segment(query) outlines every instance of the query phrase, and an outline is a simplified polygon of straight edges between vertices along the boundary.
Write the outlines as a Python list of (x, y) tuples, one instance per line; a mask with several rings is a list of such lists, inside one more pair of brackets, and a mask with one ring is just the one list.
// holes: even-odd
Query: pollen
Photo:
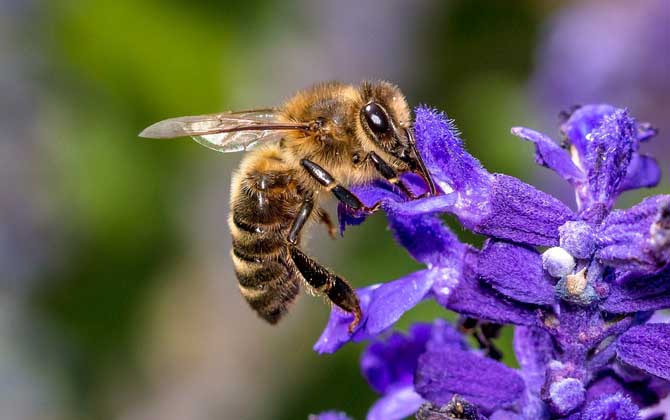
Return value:
[(583, 269), (578, 272), (574, 274), (567, 276), (566, 281), (566, 291), (572, 296), (576, 297), (582, 295), (586, 288), (587, 284), (586, 273), (586, 269)]

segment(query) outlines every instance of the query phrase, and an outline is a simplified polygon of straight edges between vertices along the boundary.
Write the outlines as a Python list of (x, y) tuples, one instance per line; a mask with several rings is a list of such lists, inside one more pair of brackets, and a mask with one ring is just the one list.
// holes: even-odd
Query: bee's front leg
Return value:
[(308, 159), (302, 159), (301, 164), (306, 171), (324, 187), (328, 190), (332, 192), (335, 197), (341, 202), (354, 210), (357, 210), (369, 213), (375, 212), (381, 206), (381, 202), (378, 202), (371, 206), (364, 205), (359, 198), (346, 188), (335, 180), (334, 177), (323, 168), (316, 163)]
[(402, 180), (394, 169), (375, 152), (371, 152), (365, 157), (371, 161), (376, 169), (386, 180), (395, 185), (409, 198), (413, 200), (415, 199), (422, 198), (422, 196), (416, 196), (407, 186)]

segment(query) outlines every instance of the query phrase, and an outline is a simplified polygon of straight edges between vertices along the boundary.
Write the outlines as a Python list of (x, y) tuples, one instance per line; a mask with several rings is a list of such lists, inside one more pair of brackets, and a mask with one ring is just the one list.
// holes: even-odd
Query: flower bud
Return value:
[(572, 255), (564, 249), (560, 247), (553, 247), (546, 250), (542, 255), (542, 261), (543, 267), (552, 277), (561, 278), (571, 274), (575, 267), (575, 261)]

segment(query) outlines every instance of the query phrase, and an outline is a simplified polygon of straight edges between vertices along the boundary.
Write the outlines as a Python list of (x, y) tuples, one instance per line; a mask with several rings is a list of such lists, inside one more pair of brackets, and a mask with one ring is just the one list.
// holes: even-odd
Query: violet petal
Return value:
[(602, 420), (606, 419), (627, 420), (642, 420), (638, 408), (628, 397), (618, 393), (617, 394), (606, 396), (590, 403), (586, 407), (582, 412), (581, 420)]
[(497, 323), (509, 323), (519, 325), (535, 325), (537, 321), (536, 310), (535, 306), (513, 301), (493, 289), (488, 285), (478, 279), (475, 271), (478, 261), (476, 251), (470, 250), (466, 255), (466, 266), (456, 285), (445, 285), (436, 279), (433, 288), (433, 293), (437, 301), (447, 308), (464, 315)]
[(496, 410), (490, 417), (489, 415), (489, 420), (524, 420), (524, 416), (523, 418), (520, 414), (515, 413), (511, 411), (503, 410)]
[(437, 185), (445, 193), (456, 191), (462, 195), (462, 200), (466, 203), (475, 202), (487, 195), (490, 176), (478, 160), (465, 151), (463, 144), (458, 135), (458, 131), (451, 120), (439, 111), (426, 107), (416, 107), (415, 112), (416, 117), (414, 127), (418, 150), (427, 168), (432, 175)]
[(573, 185), (585, 181), (585, 175), (581, 170), (574, 165), (567, 151), (559, 146), (552, 140), (548, 137), (536, 131), (522, 127), (515, 127), (511, 129), (512, 134), (534, 143), (536, 148), (536, 162), (555, 171), (562, 178)]
[(406, 216), (398, 213), (390, 207), (388, 213), (389, 225), (393, 232), (396, 239), (416, 260), (430, 266), (437, 266), (457, 268), (461, 263), (465, 250), (465, 246), (461, 244), (457, 237), (444, 223), (438, 216), (432, 215)]
[(601, 124), (589, 133), (586, 137), (586, 154), (582, 162), (587, 170), (589, 183), (589, 199), (595, 202), (604, 203), (610, 207), (618, 193), (620, 184), (626, 175), (631, 158), (637, 144), (635, 120), (624, 110), (618, 109), (612, 113), (604, 116)]
[(358, 342), (370, 338), (363, 326), (367, 320), (367, 309), (372, 297), (372, 292), (381, 285), (374, 285), (365, 288), (357, 289), (356, 293), (358, 296), (363, 316), (363, 318), (353, 335), (349, 333), (348, 328), (353, 319), (353, 315), (342, 310), (336, 306), (332, 306), (330, 317), (326, 326), (313, 348), (316, 352), (321, 354), (328, 353), (333, 353), (350, 341)]
[(316, 415), (310, 415), (307, 420), (351, 420), (351, 418), (347, 416), (344, 412), (331, 411), (327, 411)]
[(407, 334), (395, 332), (385, 339), (372, 342), (366, 349), (361, 358), (361, 368), (363, 375), (374, 390), (381, 394), (387, 393), (394, 389), (413, 384), (414, 374), (419, 356), (427, 350), (438, 348), (453, 347), (458, 349), (467, 350), (468, 346), (462, 334), (455, 329), (449, 322), (437, 318), (433, 323), (417, 323), (412, 325)]
[(385, 394), (391, 389), (413, 384), (413, 378), (419, 356), (425, 352), (426, 344), (430, 337), (432, 328), (431, 324), (422, 323), (413, 325), (407, 335), (396, 332), (383, 341), (375, 341), (368, 346), (361, 356), (361, 371), (371, 387), (380, 394)]
[(480, 253), (476, 271), (479, 276), (496, 290), (504, 295), (517, 301), (539, 305), (546, 304), (551, 304), (555, 301), (554, 294), (554, 286), (551, 278), (543, 269), (541, 255), (532, 249), (506, 242), (494, 241), (489, 241)]
[(454, 394), (458, 394), (479, 408), (484, 415), (491, 413), (497, 409), (511, 406), (520, 398), (524, 390), (524, 384), (522, 379), (516, 371), (494, 360), (480, 356), (472, 352), (464, 351), (453, 348), (447, 348), (436, 351), (427, 352), (420, 357), (415, 378), (415, 387), (418, 393), (428, 400), (436, 404), (447, 404)]
[(661, 178), (661, 171), (660, 167), (655, 159), (651, 157), (634, 153), (632, 157), (625, 177), (619, 187), (619, 191), (623, 192), (624, 191), (642, 188), (651, 188), (657, 186)]
[(561, 126), (561, 131), (567, 139), (577, 150), (580, 156), (585, 156), (588, 142), (587, 135), (591, 133), (594, 129), (601, 125), (604, 117), (611, 114), (618, 109), (608, 104), (596, 104), (583, 106), (575, 110), (565, 122)]
[(392, 391), (375, 402), (367, 414), (366, 420), (399, 420), (404, 419), (418, 411), (421, 406), (425, 401), (418, 393), (414, 391), (413, 386), (409, 385)]
[(367, 308), (367, 319), (365, 327), (368, 334), (375, 335), (385, 330), (391, 326), (406, 312), (421, 302), (431, 288), (436, 274), (435, 270), (421, 270), (396, 280), (382, 284), (372, 292), (370, 302)]
[(513, 343), (515, 355), (520, 367), (520, 373), (523, 378), (526, 385), (525, 395), (523, 401), (523, 413), (526, 418), (544, 418), (547, 413), (547, 409), (546, 404), (540, 399), (540, 393), (545, 381), (546, 372), (548, 363), (554, 358), (554, 349), (551, 336), (542, 328), (536, 327), (517, 326), (514, 330), (514, 339)]
[(628, 364), (643, 370), (666, 380), (670, 380), (670, 324), (654, 323), (634, 327), (630, 329), (620, 337), (617, 343), (617, 354), (620, 360)]
[(610, 292), (605, 301), (600, 304), (601, 308), (609, 312), (616, 313), (630, 313), (642, 311), (649, 311), (670, 308), (670, 267), (656, 274), (647, 276), (640, 277), (620, 283), (610, 283)]
[(551, 336), (543, 329), (538, 327), (533, 327), (517, 326), (514, 331), (514, 352), (521, 369), (521, 373), (526, 383), (528, 390), (538, 396), (545, 380), (547, 364), (554, 358), (554, 349)]
[(670, 195), (660, 195), (647, 198), (637, 205), (629, 209), (614, 211), (604, 220), (598, 236), (598, 249), (596, 256), (605, 264), (625, 270), (643, 274), (655, 273), (670, 262)]
[(478, 233), (510, 241), (534, 245), (551, 246), (558, 245), (559, 236), (558, 228), (569, 220), (573, 220), (577, 217), (568, 207), (559, 200), (513, 177), (501, 174), (495, 174), (489, 199), (489, 208), (480, 219), (474, 223), (461, 219), (462, 223)]
[(597, 400), (603, 397), (619, 393), (629, 396), (636, 405), (641, 408), (649, 407), (658, 404), (660, 400), (667, 391), (663, 391), (663, 385), (659, 391), (655, 389), (661, 381), (664, 383), (666, 389), (670, 384), (659, 378), (654, 378), (657, 382), (655, 383), (647, 377), (640, 381), (630, 381), (626, 382), (612, 371), (607, 371), (603, 375), (590, 384), (587, 390), (587, 403)]

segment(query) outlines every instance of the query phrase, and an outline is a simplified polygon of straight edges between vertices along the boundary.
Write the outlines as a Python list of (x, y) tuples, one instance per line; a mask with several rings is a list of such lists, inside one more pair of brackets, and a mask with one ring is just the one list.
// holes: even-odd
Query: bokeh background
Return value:
[[(569, 187), (533, 163), (531, 147), (508, 134), (512, 125), (525, 125), (557, 135), (558, 112), (575, 104), (606, 102), (629, 107), (639, 119), (652, 121), (662, 133), (646, 150), (659, 156), (665, 172), (660, 186), (650, 193), (669, 192), (670, 134), (670, 4), (667, 0), (551, 2), (354, 0), (236, 1), (192, 0), (0, 0), (0, 418), (9, 420), (114, 419), (128, 420), (305, 419), (308, 414), (338, 407), (361, 420), (376, 397), (360, 376), (357, 364), (362, 345), (349, 345), (333, 356), (319, 356), (311, 350), (330, 312), (321, 299), (303, 296), (279, 327), (270, 327), (259, 320), (240, 297), (228, 257), (230, 240), (226, 225), (230, 175), (241, 156), (216, 154), (189, 141), (149, 141), (136, 138), (143, 126), (166, 117), (279, 104), (296, 90), (322, 80), (388, 79), (400, 84), (412, 106), (425, 102), (446, 111), (457, 122), (469, 149), (492, 171), (506, 172), (543, 187), (572, 205)], [(335, 242), (316, 227), (309, 250), (358, 287), (395, 278), (418, 267), (392, 239), (380, 214)], [(426, 303), (403, 318), (400, 329), (414, 320), (432, 319), (443, 310)], [(633, 204), (641, 194), (626, 194), (619, 205)], [(500, 346), (508, 349), (509, 331), (505, 331)], [(456, 227), (463, 239), (478, 241)], [(508, 350), (505, 361), (515, 364)]]

